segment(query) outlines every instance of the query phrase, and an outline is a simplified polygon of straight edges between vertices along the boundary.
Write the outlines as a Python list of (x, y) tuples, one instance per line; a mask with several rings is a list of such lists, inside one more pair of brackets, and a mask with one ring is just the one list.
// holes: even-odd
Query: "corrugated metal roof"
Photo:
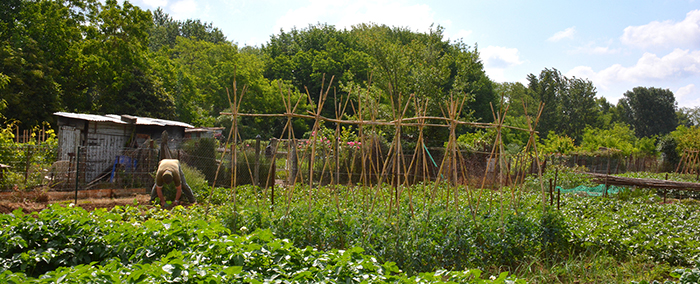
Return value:
[(169, 126), (178, 126), (186, 128), (193, 128), (195, 127), (191, 125), (186, 123), (175, 121), (161, 119), (142, 117), (137, 117), (137, 121), (136, 124), (139, 125), (148, 125)]
[[(103, 122), (111, 122), (119, 124), (128, 124), (127, 122), (123, 121), (121, 116), (113, 114), (104, 115), (82, 114), (62, 112), (57, 112), (53, 115), (60, 116), (70, 118), (86, 120), (90, 121)], [(192, 125), (182, 122), (160, 119), (144, 117), (130, 116), (131, 117), (136, 118), (136, 125), (145, 125), (168, 126), (177, 126), (187, 128), (195, 128)]]
[(71, 113), (63, 112), (57, 112), (53, 115), (64, 117), (83, 120), (99, 122), (112, 122), (120, 124), (127, 124), (126, 122), (122, 121), (121, 122), (121, 118), (115, 118), (107, 116), (88, 114)]
[(215, 132), (218, 130), (222, 130), (225, 128), (223, 127), (197, 127), (199, 128), (186, 129), (185, 131), (186, 133), (191, 132)]

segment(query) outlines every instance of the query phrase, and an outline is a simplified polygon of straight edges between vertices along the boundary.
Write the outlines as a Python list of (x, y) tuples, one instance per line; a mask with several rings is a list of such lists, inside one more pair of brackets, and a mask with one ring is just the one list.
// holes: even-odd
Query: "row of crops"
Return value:
[[(627, 283), (634, 281), (670, 280), (674, 283), (696, 283), (700, 274), (700, 205), (694, 200), (685, 200), (663, 204), (655, 192), (647, 190), (627, 191), (609, 198), (562, 195), (560, 210), (542, 205), (539, 191), (527, 185), (521, 189), (479, 190), (430, 184), (402, 188), (378, 187), (299, 187), (277, 190), (273, 205), (270, 191), (251, 187), (239, 187), (232, 193), (229, 189), (215, 188), (211, 206), (177, 207), (170, 211), (133, 206), (90, 212), (68, 206), (55, 205), (39, 213), (28, 215), (17, 212), (0, 217), (0, 278), (12, 283), (47, 283), (126, 282), (227, 283), (231, 282), (270, 283), (306, 282), (347, 283), (436, 283), (447, 282), (466, 283), (538, 283)], [(598, 265), (592, 265), (576, 273), (562, 268), (575, 259), (608, 259), (618, 263), (641, 262), (666, 269), (658, 273), (606, 275), (604, 280), (592, 273)], [(525, 267), (534, 264), (550, 268), (545, 279), (536, 279)], [(582, 180), (577, 174), (562, 173), (562, 184)], [(201, 201), (209, 189), (196, 189)]]
[(0, 237), (0, 278), (5, 283), (229, 283), (237, 282), (254, 283), (287, 283), (291, 282), (336, 283), (375, 283), (380, 282), (403, 283), (456, 283), (468, 281), (479, 283), (526, 283), (504, 274), (485, 279), (481, 279), (481, 271), (477, 269), (453, 272), (441, 270), (408, 277), (394, 262), (379, 262), (377, 258), (364, 253), (363, 248), (355, 247), (344, 250), (318, 250), (312, 247), (296, 248), (289, 240), (277, 238), (268, 230), (261, 230), (248, 234), (232, 234), (216, 216), (205, 217), (198, 208), (188, 209), (179, 207), (170, 212), (157, 210), (142, 210), (135, 207), (126, 207), (90, 212), (77, 208), (55, 205), (35, 215), (26, 215), (17, 210), (12, 214), (0, 216), (2, 231)]

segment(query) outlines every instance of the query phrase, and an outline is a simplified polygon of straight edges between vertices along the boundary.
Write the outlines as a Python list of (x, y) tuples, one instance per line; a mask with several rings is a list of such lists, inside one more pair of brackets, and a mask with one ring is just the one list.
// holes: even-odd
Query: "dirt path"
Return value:
[[(6, 214), (21, 208), (23, 212), (27, 213), (40, 211), (46, 208), (49, 204), (58, 203), (69, 204), (75, 201), (75, 193), (65, 192), (2, 192), (0, 195), (0, 214)], [(106, 190), (84, 191), (79, 192), (77, 205), (89, 211), (98, 208), (112, 208), (116, 206), (135, 205), (149, 205), (150, 196), (143, 193), (142, 189), (134, 190)]]

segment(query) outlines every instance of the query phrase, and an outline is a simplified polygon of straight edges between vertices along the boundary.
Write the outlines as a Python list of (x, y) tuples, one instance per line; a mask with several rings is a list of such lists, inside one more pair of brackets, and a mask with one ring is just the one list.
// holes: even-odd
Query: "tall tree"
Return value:
[[(361, 24), (348, 31), (338, 31), (333, 26), (323, 25), (311, 26), (307, 29), (284, 32), (272, 37), (269, 44), (263, 48), (267, 61), (265, 74), (267, 78), (289, 80), (303, 93), (307, 88), (315, 101), (322, 90), (322, 79), (325, 73), (326, 83), (332, 75), (336, 77), (333, 87), (353, 85), (367, 88), (371, 74), (372, 85), (380, 99), (383, 117), (391, 116), (388, 106), (397, 105), (400, 95), (403, 102), (412, 94), (421, 99), (429, 99), (429, 112), (434, 115), (440, 115), (440, 108), (451, 94), (460, 97), (466, 96), (470, 98), (463, 113), (466, 117), (474, 117), (481, 121), (492, 121), (492, 117), (489, 104), (495, 100), (492, 83), (485, 74), (476, 49), (461, 43), (451, 43), (444, 39), (442, 27), (438, 27), (426, 33), (417, 33), (405, 28), (394, 28), (383, 25)], [(324, 115), (333, 116), (333, 104), (326, 104)], [(340, 96), (348, 88), (337, 88)]]
[(529, 91), (529, 89), (520, 82), (505, 82), (501, 83), (496, 83), (495, 93), (503, 97), (504, 104), (510, 105), (508, 115), (509, 116), (517, 117), (525, 115), (525, 111), (523, 108), (524, 104), (527, 108), (527, 113), (531, 115), (537, 112), (538, 105), (538, 101), (533, 97), (533, 93)]
[(560, 101), (562, 89), (564, 91), (566, 81), (563, 75), (556, 69), (549, 69), (545, 68), (538, 77), (533, 74), (527, 75), (528, 87), (531, 92), (533, 97), (540, 102), (544, 103), (544, 108), (538, 124), (538, 129), (540, 133), (546, 135), (540, 135), (544, 138), (549, 131), (556, 131), (562, 121), (561, 112), (562, 114)]
[(173, 48), (176, 44), (177, 37), (182, 37), (195, 40), (201, 40), (213, 43), (222, 43), (227, 42), (226, 38), (222, 31), (211, 23), (202, 22), (201, 20), (195, 20), (189, 19), (182, 21), (174, 21), (171, 16), (164, 12), (161, 8), (157, 8), (152, 14), (153, 18), (153, 25), (149, 31), (149, 47), (151, 51), (156, 51), (163, 47)]
[(8, 105), (4, 112), (6, 118), (20, 121), (23, 127), (30, 127), (45, 121), (53, 121), (52, 113), (62, 108), (62, 96), (65, 91), (61, 84), (69, 77), (68, 71), (73, 62), (70, 57), (70, 50), (73, 44), (82, 39), (81, 25), (86, 19), (85, 15), (94, 7), (94, 1), (50, 1), (46, 0), (34, 1), (17, 1), (11, 0), (0, 3), (0, 45), (3, 63), (0, 67), (0, 73), (7, 75), (7, 86), (0, 91), (0, 96)]
[[(333, 25), (317, 24), (301, 30), (293, 29), (288, 32), (281, 31), (280, 34), (271, 36), (269, 43), (261, 48), (266, 59), (265, 76), (271, 80), (280, 79), (290, 82), (300, 92), (304, 93), (308, 90), (310, 96), (317, 102), (321, 93), (327, 91), (331, 76), (335, 79), (330, 87), (336, 91), (338, 95), (343, 95), (340, 86), (350, 81), (362, 82), (367, 80), (370, 72), (368, 70), (369, 56), (356, 48), (358, 40), (348, 32), (337, 30)], [(329, 117), (334, 116), (334, 103), (326, 103), (322, 114)]]
[(625, 92), (623, 97), (619, 103), (625, 111), (625, 115), (630, 125), (632, 125), (638, 137), (645, 137), (668, 134), (676, 128), (678, 124), (678, 119), (676, 115), (677, 104), (674, 95), (670, 90), (651, 87), (636, 87), (631, 91)]
[(600, 108), (596, 101), (596, 90), (591, 81), (581, 79), (573, 77), (572, 79), (565, 78), (566, 83), (560, 99), (561, 105), (561, 122), (557, 128), (558, 132), (563, 133), (569, 136), (579, 143), (586, 127), (599, 127)]
[[(583, 132), (586, 127), (600, 127), (603, 121), (601, 109), (607, 106), (605, 101), (597, 101), (596, 96), (597, 92), (591, 81), (574, 77), (568, 78), (562, 75), (558, 70), (545, 68), (538, 77), (532, 74), (528, 75), (528, 88), (533, 98), (544, 103), (544, 108), (537, 128), (541, 134), (553, 131), (559, 134), (571, 137), (577, 144), (581, 143)], [(527, 112), (532, 115), (532, 109)]]
[(479, 53), (476, 47), (472, 49), (462, 43), (452, 44), (452, 46), (455, 50), (450, 57), (455, 58), (455, 63), (450, 65), (450, 72), (454, 75), (451, 92), (462, 93), (473, 96), (472, 100), (468, 101), (466, 105), (469, 109), (473, 111), (472, 116), (475, 120), (482, 122), (493, 122), (493, 114), (491, 110), (491, 104), (497, 103), (499, 99), (495, 90), (494, 84), (486, 75), (482, 61), (479, 58)]
[(700, 126), (700, 106), (693, 107), (683, 107), (679, 109), (677, 113), (679, 120), (679, 124), (687, 127), (696, 126)]
[(76, 73), (85, 75), (79, 77), (84, 79), (84, 91), (82, 95), (87, 97), (92, 107), (91, 112), (98, 113), (126, 113), (135, 115), (159, 117), (173, 119), (175, 115), (173, 99), (162, 89), (162, 84), (152, 71), (148, 57), (148, 31), (152, 24), (151, 14), (127, 2), (120, 6), (116, 0), (107, 0), (96, 13), (89, 27), (85, 38), (77, 49)]

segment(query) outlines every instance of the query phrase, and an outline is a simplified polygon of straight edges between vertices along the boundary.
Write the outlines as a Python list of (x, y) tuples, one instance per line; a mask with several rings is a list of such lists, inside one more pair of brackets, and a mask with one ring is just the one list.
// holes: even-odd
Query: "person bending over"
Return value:
[(178, 159), (164, 159), (159, 162), (158, 169), (156, 173), (155, 182), (151, 194), (151, 202), (154, 202), (156, 197), (158, 197), (163, 208), (164, 208), (166, 204), (162, 189), (164, 185), (174, 183), (176, 190), (175, 200), (173, 201), (173, 205), (179, 205), (182, 194), (183, 193), (190, 203), (195, 203), (196, 201), (191, 189), (187, 184)]

